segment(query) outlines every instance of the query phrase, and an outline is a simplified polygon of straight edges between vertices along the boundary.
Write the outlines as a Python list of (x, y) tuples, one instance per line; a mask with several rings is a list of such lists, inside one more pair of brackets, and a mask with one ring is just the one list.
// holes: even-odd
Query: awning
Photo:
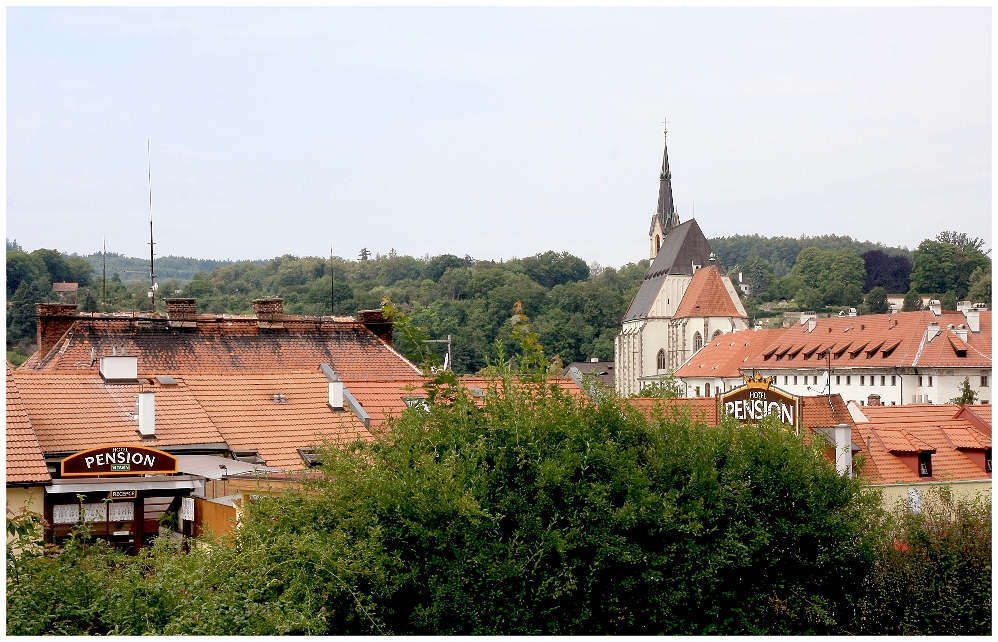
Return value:
[(200, 484), (195, 477), (187, 475), (164, 475), (162, 476), (144, 476), (140, 477), (53, 479), (51, 485), (45, 487), (45, 493), (50, 494), (75, 493), (85, 493), (97, 491), (126, 490), (181, 490), (198, 488)]
[(257, 473), (280, 472), (280, 469), (272, 468), (257, 464), (210, 455), (177, 455), (178, 465), (178, 471), (185, 474), (198, 476), (209, 479), (219, 479), (247, 473)]

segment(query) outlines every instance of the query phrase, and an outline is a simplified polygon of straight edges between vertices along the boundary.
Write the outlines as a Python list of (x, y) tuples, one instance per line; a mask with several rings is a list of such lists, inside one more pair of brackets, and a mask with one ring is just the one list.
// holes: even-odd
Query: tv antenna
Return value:
[(331, 287), (331, 320), (335, 314), (335, 278), (333, 268), (333, 247), (331, 243), (330, 252), (330, 265)]
[(452, 339), (449, 333), (446, 340), (442, 339), (434, 340), (423, 340), (422, 343), (447, 343), (447, 351), (443, 366), (443, 370), (447, 370), (452, 369)]
[(102, 261), (103, 265), (102, 272), (102, 314), (106, 312), (106, 236), (103, 240)]
[(158, 289), (155, 282), (154, 263), (154, 251), (153, 228), (152, 194), (151, 179), (151, 146), (150, 139), (147, 139), (147, 160), (148, 174), (149, 196), (150, 232), (150, 290), (147, 296), (153, 300), (153, 309), (155, 309), (154, 293)]

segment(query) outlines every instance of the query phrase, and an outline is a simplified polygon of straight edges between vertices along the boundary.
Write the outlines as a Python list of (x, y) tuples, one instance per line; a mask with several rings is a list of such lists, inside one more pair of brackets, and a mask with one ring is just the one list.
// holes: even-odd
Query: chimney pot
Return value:
[(876, 394), (871, 394), (868, 396), (867, 405), (870, 406), (881, 406), (882, 404), (880, 395)]
[(167, 311), (167, 318), (171, 320), (193, 320), (196, 316), (196, 298), (170, 298), (165, 300)]
[(937, 317), (941, 316), (941, 304), (939, 300), (934, 299), (929, 301), (928, 307), (932, 312)]
[(155, 393), (150, 391), (143, 391), (138, 396), (138, 411), (139, 433), (145, 437), (150, 437), (155, 435)]

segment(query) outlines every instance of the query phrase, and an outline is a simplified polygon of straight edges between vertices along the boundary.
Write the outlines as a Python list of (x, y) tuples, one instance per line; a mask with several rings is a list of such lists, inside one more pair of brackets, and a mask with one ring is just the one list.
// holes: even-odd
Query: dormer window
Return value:
[(918, 471), (920, 477), (931, 477), (932, 473), (931, 452), (924, 451), (919, 453), (918, 454)]
[(322, 463), (321, 459), (314, 449), (310, 448), (299, 448), (297, 451), (305, 464), (310, 468), (314, 468), (320, 466)]
[(992, 448), (988, 447), (985, 451), (985, 469), (988, 474), (992, 473)]

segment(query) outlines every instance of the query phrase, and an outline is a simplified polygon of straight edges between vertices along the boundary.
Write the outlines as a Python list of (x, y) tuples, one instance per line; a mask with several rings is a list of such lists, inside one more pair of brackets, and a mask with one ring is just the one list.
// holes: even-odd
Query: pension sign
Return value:
[(799, 427), (800, 403), (798, 397), (772, 387), (772, 379), (756, 375), (756, 377), (746, 377), (745, 385), (722, 394), (720, 400), (722, 412), (743, 423), (756, 423), (767, 417), (772, 417), (795, 428), (795, 432)]
[(177, 460), (175, 456), (160, 450), (137, 446), (112, 444), (81, 451), (63, 460), (61, 466), (61, 473), (63, 477), (90, 476), (161, 474), (177, 473)]

